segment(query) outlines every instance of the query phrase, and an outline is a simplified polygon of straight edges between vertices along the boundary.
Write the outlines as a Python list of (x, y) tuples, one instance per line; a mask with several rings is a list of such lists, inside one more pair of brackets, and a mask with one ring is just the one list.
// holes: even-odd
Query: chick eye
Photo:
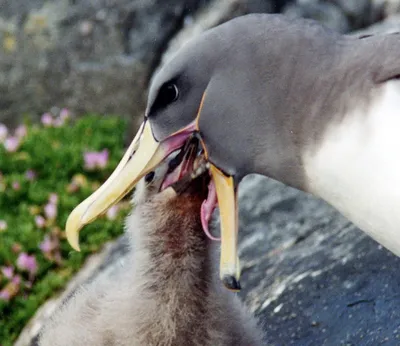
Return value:
[(147, 183), (151, 183), (153, 180), (155, 176), (155, 172), (153, 171), (152, 171), (146, 175), (145, 178), (145, 182)]
[(160, 108), (161, 107), (166, 106), (171, 103), (177, 100), (179, 95), (179, 91), (177, 86), (173, 83), (167, 83), (162, 86), (158, 94), (156, 102)]

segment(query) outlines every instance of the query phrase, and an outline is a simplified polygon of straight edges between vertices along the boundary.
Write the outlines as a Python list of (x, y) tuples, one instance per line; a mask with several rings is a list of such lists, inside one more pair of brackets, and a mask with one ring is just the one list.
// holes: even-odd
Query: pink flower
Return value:
[(25, 174), (26, 179), (30, 181), (33, 181), (36, 177), (36, 173), (32, 170), (27, 170)]
[(8, 279), (12, 279), (14, 275), (14, 268), (12, 266), (8, 266), (6, 267), (2, 267), (1, 270), (4, 276)]
[(110, 207), (106, 213), (106, 216), (108, 220), (115, 220), (118, 215), (119, 210), (119, 206), (117, 205), (113, 205), (115, 206)]
[(60, 244), (59, 239), (59, 235), (54, 234), (50, 234), (45, 236), (44, 239), (39, 246), (39, 247), (43, 254), (48, 260), (53, 261), (59, 264), (63, 263), (62, 262), (62, 258), (59, 250)]
[(15, 131), (15, 136), (19, 138), (23, 138), (24, 137), (27, 135), (27, 127), (25, 125), (21, 125), (17, 127)]
[(21, 283), (21, 277), (18, 275), (17, 275), (13, 277), (12, 282), (13, 284), (18, 285)]
[(28, 272), (32, 275), (34, 275), (38, 269), (36, 259), (34, 255), (29, 256), (27, 253), (23, 252), (19, 254), (17, 261), (17, 265), (19, 269), (24, 270)]
[(51, 127), (53, 124), (53, 120), (54, 122), (53, 116), (49, 113), (44, 113), (41, 118), (41, 120), (42, 124), (46, 127)]
[(108, 162), (109, 156), (109, 150), (105, 149), (99, 152), (88, 152), (84, 153), (84, 157), (85, 167), (86, 169), (91, 170), (98, 168), (102, 169), (106, 167)]
[(58, 195), (55, 193), (51, 193), (49, 196), (49, 203), (53, 204), (57, 204), (58, 202)]
[(45, 226), (46, 222), (44, 217), (40, 215), (36, 215), (38, 216), (35, 216), (35, 223), (38, 228), (43, 228)]
[(60, 119), (64, 122), (66, 120), (70, 117), (70, 111), (66, 108), (62, 108), (59, 115)]
[(8, 226), (6, 221), (4, 220), (0, 220), (0, 232), (2, 232), (6, 230)]
[(56, 218), (57, 214), (57, 206), (55, 204), (49, 203), (44, 207), (44, 211), (46, 218), (50, 220), (54, 220)]
[(86, 152), (88, 153), (84, 153), (85, 168), (91, 170), (95, 168), (97, 163), (97, 154), (94, 152)]
[(20, 145), (20, 140), (19, 138), (15, 136), (10, 136), (12, 137), (8, 137), (4, 142), (4, 145), (5, 149), (9, 152), (16, 152)]
[(106, 149), (99, 153), (98, 154), (98, 167), (101, 168), (105, 168), (107, 165), (109, 157), (109, 151)]
[(16, 296), (20, 288), (21, 279), (18, 275), (13, 277), (12, 281), (7, 284), (0, 292), (0, 300), (8, 301), (15, 296)]
[(44, 239), (39, 246), (40, 250), (44, 253), (47, 254), (55, 250), (59, 247), (59, 241), (57, 237), (46, 235), (44, 238)]
[(64, 121), (62, 119), (58, 118), (56, 118), (53, 123), (53, 126), (56, 127), (60, 127), (64, 125)]
[(21, 187), (19, 182), (15, 181), (13, 182), (12, 183), (12, 188), (17, 191), (20, 190)]
[(8, 135), (8, 130), (6, 126), (4, 124), (0, 123), (0, 142), (4, 142)]
[(0, 300), (7, 301), (9, 301), (11, 299), (11, 295), (8, 289), (5, 288), (0, 291)]
[(52, 251), (53, 249), (53, 245), (51, 240), (49, 236), (46, 235), (43, 241), (41, 242), (39, 246), (40, 250), (44, 253), (48, 253)]

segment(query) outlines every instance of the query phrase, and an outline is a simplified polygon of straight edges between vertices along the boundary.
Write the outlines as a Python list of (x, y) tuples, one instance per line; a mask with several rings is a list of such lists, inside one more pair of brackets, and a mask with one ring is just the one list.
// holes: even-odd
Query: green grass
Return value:
[[(0, 232), (0, 268), (7, 266), (14, 266), (15, 274), (23, 278), (9, 300), (0, 299), (0, 346), (12, 345), (25, 325), (41, 305), (50, 297), (58, 292), (81, 266), (88, 255), (99, 250), (104, 242), (122, 234), (122, 224), (125, 211), (120, 212), (115, 220), (109, 220), (104, 217), (81, 230), (81, 253), (73, 251), (65, 239), (64, 228), (67, 217), (75, 206), (94, 191), (110, 174), (122, 156), (123, 152), (123, 140), (126, 124), (120, 117), (102, 117), (89, 115), (74, 122), (70, 122), (60, 127), (27, 126), (27, 134), (22, 140), (22, 144), (16, 152), (7, 152), (0, 142), (0, 220), (6, 221), (7, 229)], [(109, 150), (109, 161), (105, 168), (92, 171), (85, 170), (85, 164), (83, 155), (85, 151), (99, 151), (105, 148)], [(44, 228), (38, 227), (34, 220), (37, 215), (45, 216), (44, 207), (53, 193), (58, 195), (57, 216), (54, 220), (48, 219)], [(28, 277), (28, 273), (19, 267), (16, 262), (19, 255), (24, 252), (37, 258), (38, 269), (34, 277)], [(51, 235), (52, 239), (60, 243), (51, 253), (43, 253), (39, 246), (46, 235)], [(0, 272), (0, 291), (10, 287), (10, 280)], [(25, 174), (29, 170), (36, 172), (36, 178), (30, 181)], [(75, 185), (70, 184), (75, 180)]]

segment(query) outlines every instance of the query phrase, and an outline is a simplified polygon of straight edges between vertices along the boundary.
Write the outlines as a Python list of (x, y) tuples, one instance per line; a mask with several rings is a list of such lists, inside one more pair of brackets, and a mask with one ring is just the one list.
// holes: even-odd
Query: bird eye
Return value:
[(145, 178), (145, 182), (147, 183), (151, 183), (153, 180), (155, 176), (155, 172), (153, 171), (152, 171), (146, 175)]
[(172, 83), (167, 83), (162, 86), (157, 97), (156, 103), (157, 102), (159, 106), (165, 106), (177, 100), (179, 95), (179, 92), (177, 87), (176, 84)]

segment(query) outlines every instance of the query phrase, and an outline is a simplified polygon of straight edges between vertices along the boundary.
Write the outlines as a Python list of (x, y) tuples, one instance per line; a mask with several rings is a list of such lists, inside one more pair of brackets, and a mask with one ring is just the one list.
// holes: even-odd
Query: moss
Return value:
[[(3, 229), (0, 234), (0, 268), (12, 267), (15, 275), (22, 279), (17, 291), (10, 299), (0, 299), (0, 345), (5, 346), (12, 345), (25, 325), (45, 300), (57, 293), (81, 266), (88, 255), (99, 250), (104, 243), (122, 233), (122, 222), (126, 211), (120, 212), (114, 221), (104, 217), (85, 228), (81, 233), (81, 253), (74, 252), (65, 239), (64, 228), (67, 217), (75, 206), (94, 191), (110, 174), (122, 156), (123, 152), (123, 137), (126, 125), (122, 118), (108, 116), (104, 117), (89, 115), (72, 123), (68, 123), (58, 127), (27, 126), (27, 133), (22, 139), (20, 147), (14, 152), (8, 152), (4, 145), (0, 144), (0, 217), (3, 223)], [(100, 151), (108, 148), (110, 158), (105, 168), (89, 171), (85, 170), (84, 152), (89, 151)], [(32, 276), (17, 264), (17, 260), (22, 252), (36, 257), (37, 270)], [(44, 209), (53, 193), (59, 198), (56, 204), (57, 215), (55, 219), (47, 216)], [(39, 246), (47, 236), (55, 246), (51, 251), (42, 251)], [(0, 273), (0, 292), (12, 281)], [(45, 221), (45, 225), (39, 225), (36, 219), (40, 215)]]

